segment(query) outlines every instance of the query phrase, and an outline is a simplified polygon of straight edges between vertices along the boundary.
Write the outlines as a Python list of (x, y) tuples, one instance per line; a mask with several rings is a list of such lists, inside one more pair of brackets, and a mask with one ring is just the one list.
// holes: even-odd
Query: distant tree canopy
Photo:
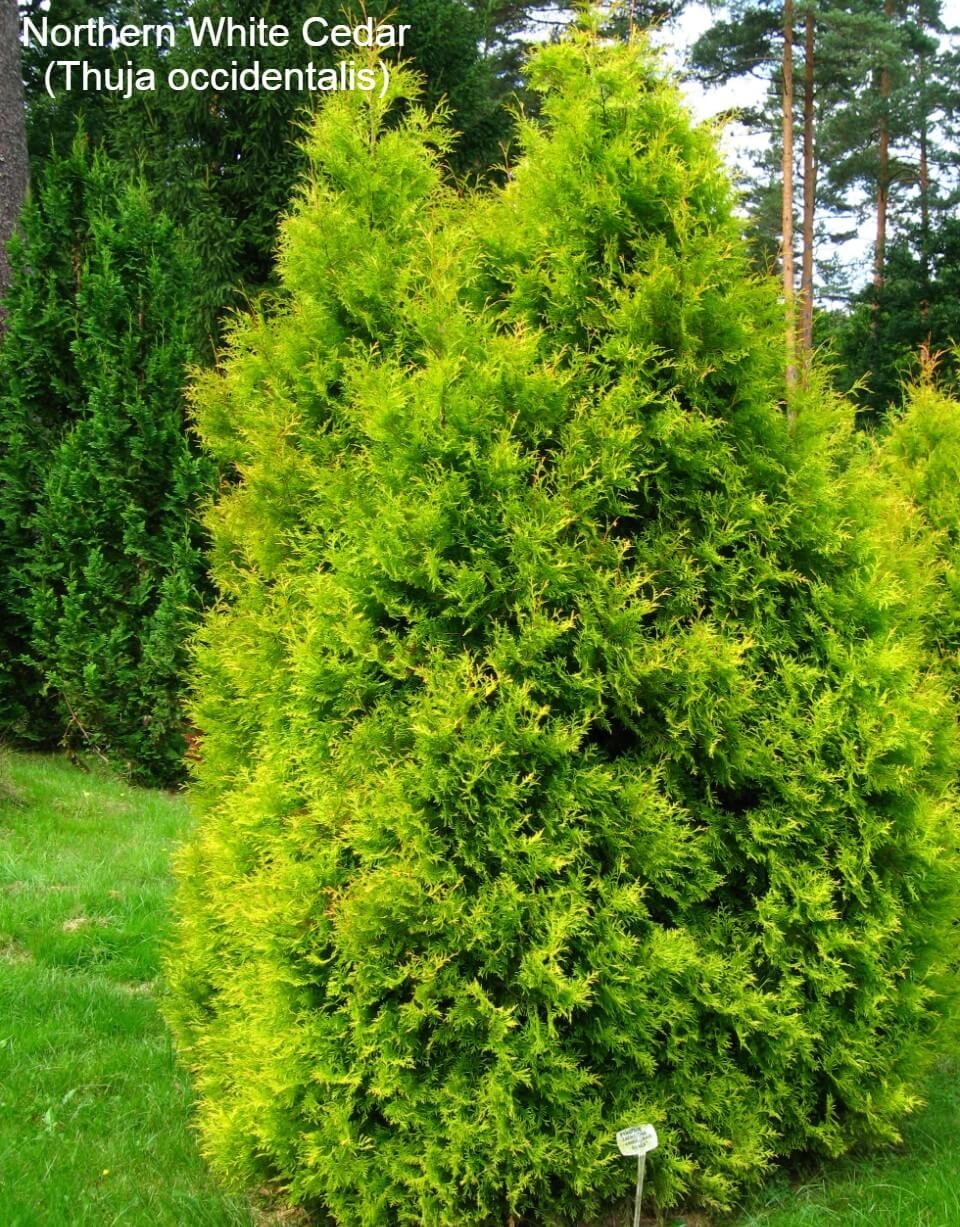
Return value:
[[(59, 90), (51, 100), (42, 85), (46, 64), (63, 51), (33, 47), (25, 53), (30, 145), (34, 158), (42, 161), (51, 150), (68, 151), (79, 120), (93, 144), (105, 144), (112, 156), (132, 166), (140, 166), (172, 217), (190, 236), (203, 268), (205, 292), (216, 306), (225, 303), (239, 284), (253, 290), (269, 281), (279, 216), (302, 163), (300, 122), (317, 99), (299, 91), (226, 92), (160, 89), (154, 94), (126, 99), (106, 93)], [(365, 14), (411, 26), (402, 54), (422, 72), (428, 104), (446, 100), (459, 135), (451, 154), (453, 167), (462, 173), (482, 173), (495, 160), (510, 123), (500, 104), (492, 67), (480, 54), (481, 13), (463, 0), (402, 0), (365, 6)], [(274, 0), (267, 15), (270, 22), (287, 25), (292, 35), (288, 46), (250, 49), (195, 46), (186, 34), (187, 19), (230, 17), (241, 23), (264, 15), (263, 5), (251, 0), (189, 0), (185, 5), (162, 0), (94, 6), (81, 0), (54, 0), (42, 10), (51, 22), (71, 23), (98, 16), (118, 24), (171, 23), (179, 33), (174, 51), (96, 49), (83, 54), (93, 65), (200, 68), (256, 61), (269, 68), (301, 67), (310, 60), (321, 66), (350, 57), (350, 50), (304, 47), (299, 28), (307, 16), (326, 16), (331, 23), (345, 21), (340, 0)]]
[(853, 392), (867, 424), (876, 423), (889, 407), (897, 407), (904, 396), (904, 387), (918, 376), (922, 351), (937, 356), (939, 381), (955, 387), (959, 371), (957, 346), (960, 341), (960, 220), (945, 216), (925, 233), (917, 227), (900, 233), (887, 250), (884, 282), (879, 288), (871, 285), (854, 297), (849, 311), (824, 314), (818, 337), (830, 346), (840, 389)]
[[(794, 151), (799, 268), (800, 347), (808, 352), (813, 340), (813, 306), (823, 299), (831, 303), (850, 297), (851, 273), (837, 261), (833, 243), (872, 220), (871, 289), (859, 292), (850, 304), (850, 325), (838, 324), (844, 336), (843, 368), (857, 375), (870, 371), (870, 389), (861, 403), (876, 410), (897, 398), (904, 345), (943, 338), (942, 320), (933, 309), (950, 256), (949, 218), (957, 199), (957, 118), (960, 107), (960, 60), (947, 42), (942, 0), (794, 0), (790, 47), (784, 47), (786, 7), (780, 0), (732, 0), (691, 49), (695, 70), (705, 82), (725, 82), (751, 74), (769, 81), (767, 103), (742, 115), (748, 125), (771, 136), (748, 190), (748, 214), (757, 252), (768, 266), (795, 254), (783, 249), (782, 207), (783, 60), (786, 53), (796, 67), (791, 105), (797, 138)], [(912, 299), (905, 291), (905, 277), (916, 289)]]

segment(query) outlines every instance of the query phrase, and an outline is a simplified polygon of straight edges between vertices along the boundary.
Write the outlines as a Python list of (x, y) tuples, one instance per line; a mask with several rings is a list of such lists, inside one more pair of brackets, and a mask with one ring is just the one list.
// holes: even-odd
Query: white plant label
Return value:
[(616, 1140), (621, 1154), (627, 1156), (636, 1156), (643, 1155), (657, 1148), (658, 1144), (657, 1132), (652, 1124), (636, 1125), (620, 1131), (616, 1135)]

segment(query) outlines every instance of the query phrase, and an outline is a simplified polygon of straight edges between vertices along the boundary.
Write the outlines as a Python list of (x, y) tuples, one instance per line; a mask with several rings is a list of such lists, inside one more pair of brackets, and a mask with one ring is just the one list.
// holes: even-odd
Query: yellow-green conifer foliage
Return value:
[(771, 288), (751, 279), (712, 133), (692, 126), (673, 88), (641, 46), (602, 45), (585, 35), (539, 52), (531, 72), (543, 106), (504, 189), (476, 199), (447, 191), (438, 168), (446, 131), (410, 101), (402, 74), (387, 101), (341, 96), (326, 105), (309, 140), (312, 174), (285, 226), (280, 270), (286, 296), (274, 318), (242, 322), (220, 367), (195, 393), (206, 443), (237, 476), (209, 514), (219, 598), (197, 645), (195, 720), (204, 733), (195, 791), (200, 827), (179, 861), (178, 931), (170, 953), (170, 1016), (195, 1077), (205, 1148), (220, 1171), (240, 1180), (269, 1180), (348, 1227), (575, 1224), (630, 1190), (634, 1169), (615, 1152), (614, 1130), (650, 1120), (661, 1134), (647, 1184), (657, 1202), (726, 1205), (779, 1154), (890, 1138), (913, 1103), (937, 1015), (955, 899), (952, 710), (923, 650), (918, 620), (925, 589), (907, 502), (880, 499), (837, 405), (813, 387), (792, 440), (782, 416), (780, 315)]
[(925, 619), (932, 648), (940, 655), (956, 682), (960, 684), (960, 403), (938, 386), (932, 367), (927, 369), (921, 379), (907, 389), (902, 412), (894, 417), (879, 444), (883, 468), (922, 513), (923, 519), (932, 533), (932, 541), (937, 554), (940, 583), (929, 606)]

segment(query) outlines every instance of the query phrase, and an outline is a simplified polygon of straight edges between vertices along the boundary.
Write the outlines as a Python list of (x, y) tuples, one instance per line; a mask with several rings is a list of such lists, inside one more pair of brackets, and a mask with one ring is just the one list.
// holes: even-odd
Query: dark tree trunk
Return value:
[[(0, 0), (0, 300), (9, 286), (10, 270), (6, 247), (19, 218), (28, 183), (28, 168), (23, 87), (20, 60), (18, 0)], [(3, 321), (2, 310), (0, 306), (0, 329)]]

